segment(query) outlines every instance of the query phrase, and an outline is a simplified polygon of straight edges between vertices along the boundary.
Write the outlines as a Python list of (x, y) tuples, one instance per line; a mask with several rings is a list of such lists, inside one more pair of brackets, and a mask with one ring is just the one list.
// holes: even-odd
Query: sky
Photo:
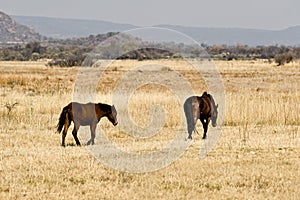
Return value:
[(87, 19), (101, 20), (119, 23), (125, 23), (140, 26), (150, 26), (162, 24), (181, 25), (185, 26), (206, 27), (244, 28), (276, 30), (284, 29), (293, 26), (300, 25), (300, 0), (201, 0), (106, 0), (38, 0), (0, 0), (0, 11), (4, 12), (11, 15), (40, 16), (62, 18)]

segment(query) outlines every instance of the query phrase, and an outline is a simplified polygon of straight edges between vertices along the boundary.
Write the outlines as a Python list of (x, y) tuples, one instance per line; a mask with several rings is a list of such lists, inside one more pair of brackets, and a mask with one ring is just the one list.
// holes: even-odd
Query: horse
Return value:
[(83, 104), (75, 102), (71, 102), (66, 106), (62, 109), (57, 126), (57, 132), (60, 133), (64, 127), (62, 135), (62, 146), (65, 147), (65, 138), (67, 134), (68, 128), (73, 120), (74, 126), (74, 130), (73, 128), (72, 134), (76, 142), (76, 145), (80, 146), (81, 144), (77, 136), (78, 131), (80, 126), (85, 126), (90, 125), (91, 137), (87, 144), (87, 145), (94, 144), (96, 126), (102, 117), (107, 117), (110, 122), (115, 126), (118, 124), (117, 117), (117, 112), (114, 106), (109, 105), (100, 103), (94, 104), (96, 103), (91, 103)]
[(188, 139), (192, 139), (192, 132), (197, 130), (195, 128), (198, 118), (201, 122), (203, 126), (204, 132), (202, 139), (206, 139), (207, 135), (208, 125), (211, 120), (212, 122), (212, 126), (215, 127), (217, 126), (218, 109), (218, 105), (216, 105), (214, 100), (212, 96), (206, 92), (204, 92), (201, 97), (197, 96), (192, 96), (186, 99), (185, 103), (184, 104), (184, 110), (187, 122), (188, 134)]

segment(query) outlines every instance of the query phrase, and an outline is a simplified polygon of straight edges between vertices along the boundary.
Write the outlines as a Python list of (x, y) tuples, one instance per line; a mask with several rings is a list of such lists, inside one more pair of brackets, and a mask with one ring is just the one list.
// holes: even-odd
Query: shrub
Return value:
[(293, 55), (290, 53), (281, 53), (283, 54), (279, 54), (275, 55), (275, 58), (274, 59), (278, 66), (283, 65), (286, 63), (288, 63), (292, 61), (293, 59)]

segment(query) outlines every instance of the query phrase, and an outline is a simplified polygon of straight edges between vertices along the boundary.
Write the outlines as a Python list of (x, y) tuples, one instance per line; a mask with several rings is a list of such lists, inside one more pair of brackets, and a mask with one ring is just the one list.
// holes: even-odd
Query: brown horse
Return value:
[(89, 125), (91, 133), (91, 138), (86, 145), (94, 144), (96, 126), (102, 117), (107, 117), (111, 123), (115, 126), (118, 124), (117, 119), (117, 112), (114, 106), (109, 105), (100, 103), (96, 104), (92, 103), (83, 104), (72, 102), (65, 106), (60, 115), (58, 124), (57, 125), (57, 131), (59, 134), (64, 126), (64, 129), (62, 135), (62, 146), (65, 146), (65, 138), (67, 134), (68, 128), (73, 120), (74, 125), (74, 129), (73, 129), (72, 133), (77, 145), (81, 145), (79, 141), (77, 136), (77, 132), (80, 126), (85, 126)]
[(199, 118), (203, 126), (204, 132), (202, 139), (205, 139), (208, 128), (208, 125), (211, 119), (213, 128), (217, 125), (218, 110), (217, 112), (218, 105), (216, 105), (214, 100), (212, 96), (206, 92), (205, 91), (201, 97), (197, 96), (194, 96), (190, 97), (185, 101), (184, 105), (184, 109), (187, 122), (188, 132), (189, 136), (187, 137), (192, 140), (192, 133), (195, 129), (196, 124)]

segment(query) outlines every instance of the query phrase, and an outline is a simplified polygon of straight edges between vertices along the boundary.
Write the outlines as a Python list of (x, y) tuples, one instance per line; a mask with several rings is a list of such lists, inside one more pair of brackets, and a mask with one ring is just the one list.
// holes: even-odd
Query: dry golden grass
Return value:
[[(72, 91), (79, 68), (49, 68), (44, 66), (42, 62), (0, 62), (0, 142), (0, 199), (298, 199), (300, 195), (300, 116), (300, 92), (300, 66), (298, 62), (278, 67), (274, 64), (262, 61), (236, 61), (215, 63), (221, 73), (226, 91), (226, 113), (221, 135), (215, 148), (203, 159), (199, 159), (199, 152), (204, 143), (199, 135), (195, 135), (193, 142), (180, 159), (165, 168), (149, 173), (132, 174), (115, 170), (101, 164), (82, 147), (77, 147), (70, 133), (67, 137), (67, 148), (60, 147), (61, 135), (55, 134), (55, 127), (62, 107), (72, 100)], [(144, 127), (149, 125), (150, 105), (159, 104), (164, 108), (167, 116), (166, 122), (160, 133), (150, 138), (140, 139), (129, 136), (110, 124), (106, 119), (101, 120), (96, 131), (105, 130), (109, 139), (128, 152), (155, 151), (162, 148), (172, 138), (181, 118), (182, 107), (167, 88), (148, 85), (136, 90), (128, 105), (131, 116), (137, 125)], [(97, 88), (97, 98), (106, 103), (111, 103), (110, 91), (115, 87), (117, 81), (129, 70), (139, 65), (147, 65), (153, 61), (116, 61), (103, 77)], [(172, 66), (193, 84), (194, 89), (200, 96), (207, 87), (204, 81), (190, 71), (188, 64), (180, 60), (154, 61), (163, 66)], [(169, 69), (163, 67), (160, 71), (143, 71), (144, 76), (153, 76), (157, 73), (163, 73)], [(79, 139), (85, 140), (79, 129)], [(213, 129), (209, 126), (208, 137)], [(200, 123), (197, 129), (202, 132)], [(146, 117), (140, 117), (142, 112)], [(133, 83), (127, 83), (129, 87)]]

